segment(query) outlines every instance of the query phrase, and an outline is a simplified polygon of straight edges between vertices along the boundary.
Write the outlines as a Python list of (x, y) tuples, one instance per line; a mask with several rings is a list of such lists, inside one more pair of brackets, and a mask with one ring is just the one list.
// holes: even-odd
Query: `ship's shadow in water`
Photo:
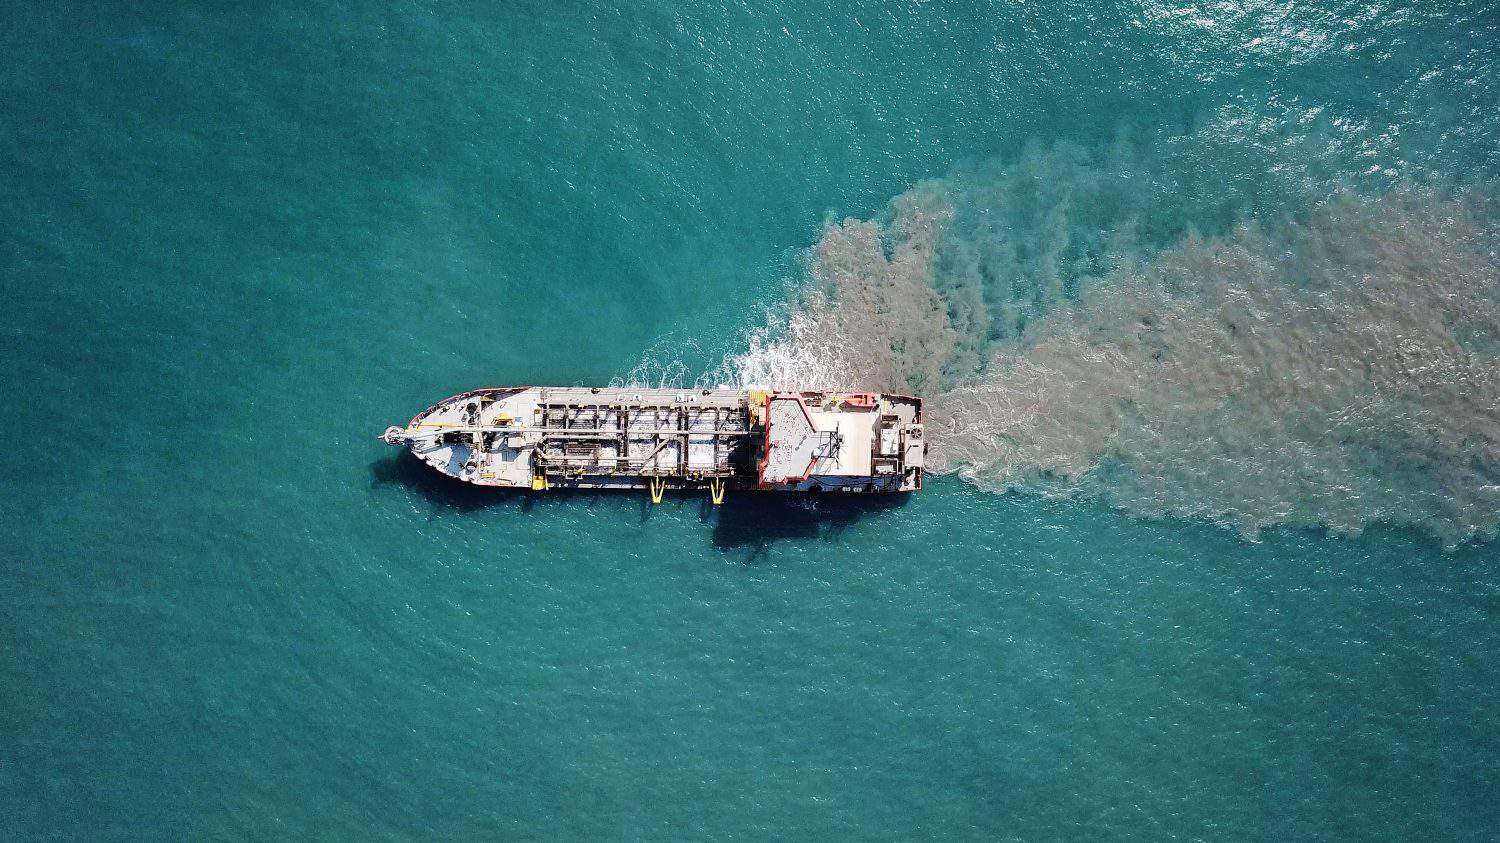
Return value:
[[(838, 541), (845, 530), (865, 517), (906, 505), (909, 494), (864, 494), (744, 492), (730, 492), (722, 505), (713, 506), (704, 492), (696, 503), (684, 493), (669, 491), (666, 504), (674, 507), (697, 506), (700, 521), (712, 525), (712, 543), (721, 550), (753, 549), (746, 561), (753, 562), (763, 558), (765, 551), (779, 541), (802, 540)], [(370, 464), (371, 488), (395, 484), (415, 491), (439, 507), (461, 511), (511, 507), (530, 512), (542, 501), (590, 506), (603, 502), (619, 503), (629, 492), (555, 489), (542, 496), (521, 490), (480, 488), (442, 474), (405, 452), (375, 460)], [(642, 490), (638, 496), (641, 522), (646, 523), (656, 509)]]
[(720, 506), (704, 503), (704, 519), (713, 521), (713, 544), (720, 549), (755, 548), (748, 561), (754, 561), (778, 541), (791, 540), (838, 542), (845, 530), (864, 518), (904, 506), (910, 496), (906, 494), (876, 494), (743, 492), (737, 495), (732, 492)]

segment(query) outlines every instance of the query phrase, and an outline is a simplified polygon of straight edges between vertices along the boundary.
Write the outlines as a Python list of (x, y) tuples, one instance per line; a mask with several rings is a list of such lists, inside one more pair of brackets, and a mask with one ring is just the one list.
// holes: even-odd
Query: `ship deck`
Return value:
[(415, 416), (405, 428), (392, 428), (382, 437), (392, 444), (407, 444), (418, 458), (445, 474), (479, 485), (539, 489), (561, 486), (581, 488), (650, 488), (656, 500), (667, 485), (707, 487), (718, 501), (726, 488), (871, 492), (908, 491), (920, 487), (924, 448), (919, 399), (871, 393), (778, 393), (733, 389), (674, 389), (562, 387), (515, 387), (477, 390), (447, 398)]
[(581, 487), (645, 488), (652, 477), (702, 480), (734, 475), (737, 450), (751, 432), (745, 391), (571, 387), (481, 391), (451, 398), (413, 419), (412, 425), (422, 430), (447, 433), (442, 444), (430, 449), (413, 449), (419, 457), (444, 473), (483, 485), (530, 486), (539, 474)]

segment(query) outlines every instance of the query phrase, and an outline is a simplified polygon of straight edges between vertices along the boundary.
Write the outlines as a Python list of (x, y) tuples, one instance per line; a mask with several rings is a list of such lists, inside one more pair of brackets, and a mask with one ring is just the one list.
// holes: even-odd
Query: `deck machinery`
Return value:
[(921, 398), (877, 393), (781, 392), (751, 389), (666, 389), (562, 387), (510, 387), (476, 390), (447, 398), (415, 416), (405, 427), (391, 426), (380, 437), (388, 444), (402, 446), (440, 472), (476, 485), (543, 490), (556, 488), (647, 489), (658, 503), (666, 488), (703, 489), (718, 504), (729, 489), (866, 493), (910, 491), (921, 488), (925, 451)]

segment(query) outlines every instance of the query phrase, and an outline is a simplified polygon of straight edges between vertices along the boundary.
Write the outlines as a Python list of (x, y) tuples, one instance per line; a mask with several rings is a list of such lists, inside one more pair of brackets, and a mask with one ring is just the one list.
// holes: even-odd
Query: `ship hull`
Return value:
[(380, 437), (389, 444), (405, 447), (438, 472), (475, 485), (543, 491), (559, 488), (649, 490), (658, 501), (666, 488), (702, 489), (719, 502), (728, 490), (888, 493), (920, 489), (925, 453), (920, 398), (876, 393), (777, 392), (748, 389), (669, 389), (562, 387), (509, 387), (469, 391), (440, 401), (413, 417), (405, 427), (391, 427)]

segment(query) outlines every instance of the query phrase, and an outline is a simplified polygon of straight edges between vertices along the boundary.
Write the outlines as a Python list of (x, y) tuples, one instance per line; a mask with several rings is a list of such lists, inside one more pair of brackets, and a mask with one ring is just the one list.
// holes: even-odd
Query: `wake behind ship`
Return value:
[(648, 489), (657, 503), (667, 487), (706, 490), (718, 504), (728, 489), (864, 493), (903, 492), (921, 488), (925, 453), (921, 398), (881, 393), (772, 392), (752, 389), (663, 389), (563, 387), (510, 387), (476, 390), (447, 398), (415, 416), (405, 427), (391, 426), (380, 438), (388, 444), (409, 447), (416, 456), (440, 472), (476, 485), (543, 490), (554, 488)]

